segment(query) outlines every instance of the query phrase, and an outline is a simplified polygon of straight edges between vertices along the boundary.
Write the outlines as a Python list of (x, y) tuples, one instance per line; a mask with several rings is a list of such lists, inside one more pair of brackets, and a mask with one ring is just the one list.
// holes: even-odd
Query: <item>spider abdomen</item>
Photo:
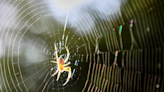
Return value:
[(59, 58), (59, 64), (64, 65), (64, 60), (61, 58)]

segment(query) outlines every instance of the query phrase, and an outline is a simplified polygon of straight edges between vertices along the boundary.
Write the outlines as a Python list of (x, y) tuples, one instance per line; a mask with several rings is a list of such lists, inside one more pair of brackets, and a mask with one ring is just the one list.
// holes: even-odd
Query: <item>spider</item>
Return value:
[(52, 76), (56, 75), (58, 73), (57, 79), (56, 80), (58, 81), (61, 73), (65, 71), (68, 72), (68, 76), (66, 82), (62, 85), (65, 86), (67, 84), (70, 79), (72, 74), (71, 71), (71, 67), (67, 66), (71, 63), (70, 62), (66, 63), (68, 61), (70, 53), (69, 52), (68, 48), (65, 46), (67, 52), (67, 56), (65, 60), (64, 61), (62, 57), (59, 57), (58, 59), (58, 54), (56, 44), (54, 44), (55, 48), (56, 60), (58, 61), (52, 61), (50, 62), (57, 63), (57, 69), (55, 73), (50, 76)]

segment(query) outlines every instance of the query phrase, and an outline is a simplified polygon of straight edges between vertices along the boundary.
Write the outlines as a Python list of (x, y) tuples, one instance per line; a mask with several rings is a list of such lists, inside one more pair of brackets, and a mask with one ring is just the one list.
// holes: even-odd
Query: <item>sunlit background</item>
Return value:
[[(164, 90), (164, 21), (164, 0), (0, 0), (0, 92), (163, 92)], [(64, 87), (63, 84), (67, 80), (68, 72), (62, 72), (58, 81), (56, 81), (57, 75), (51, 76), (57, 69), (57, 65), (49, 61), (53, 60), (56, 61), (54, 42), (57, 43), (58, 55), (64, 59), (66, 58), (66, 51), (65, 46), (67, 46), (70, 52), (69, 60), (72, 73), (71, 78), (68, 83)]]

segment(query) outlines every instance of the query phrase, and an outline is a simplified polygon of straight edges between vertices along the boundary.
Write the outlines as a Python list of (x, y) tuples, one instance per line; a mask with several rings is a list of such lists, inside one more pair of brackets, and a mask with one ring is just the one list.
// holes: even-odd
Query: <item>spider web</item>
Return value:
[[(125, 92), (129, 91), (138, 92), (146, 91), (159, 92), (163, 92), (164, 78), (163, 80), (164, 68), (164, 59), (163, 38), (164, 34), (163, 19), (164, 14), (163, 9), (163, 1), (150, 0), (140, 0), (132, 1), (118, 0), (118, 2), (104, 0), (105, 6), (98, 1), (85, 7), (80, 10), (80, 15), (73, 16), (72, 14), (76, 14), (77, 12), (68, 11), (66, 15), (62, 19), (58, 19), (63, 14), (53, 13), (53, 9), (48, 7), (48, 2), (43, 0), (39, 1), (33, 1), (23, 0), (17, 1), (5, 0), (1, 0), (0, 9), (0, 86), (0, 92), (25, 92), (23, 91), (31, 92), (67, 92), (94, 92)], [(65, 59), (67, 53), (65, 47), (66, 44), (70, 52), (69, 62), (71, 62), (70, 66), (72, 70), (72, 74), (71, 78), (66, 86), (61, 86), (66, 80), (68, 75), (67, 71), (62, 73), (58, 81), (56, 81), (57, 76), (51, 77), (51, 76), (56, 70), (56, 64), (49, 61), (56, 60), (54, 52), (54, 43), (57, 43), (58, 55)], [(120, 10), (109, 7), (108, 2), (111, 6), (116, 4), (121, 1), (121, 6)], [(79, 18), (83, 20), (79, 22), (69, 22)], [(100, 5), (98, 9), (97, 9), (96, 5)], [(112, 14), (107, 13), (112, 11)]]

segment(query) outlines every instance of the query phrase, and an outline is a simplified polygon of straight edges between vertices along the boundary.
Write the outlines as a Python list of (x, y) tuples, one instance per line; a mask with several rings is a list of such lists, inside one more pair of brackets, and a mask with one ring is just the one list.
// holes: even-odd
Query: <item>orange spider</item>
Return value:
[(58, 72), (57, 80), (56, 78), (57, 82), (59, 78), (61, 73), (65, 71), (67, 71), (69, 73), (66, 81), (63, 85), (63, 86), (67, 84), (70, 79), (72, 74), (71, 71), (71, 67), (67, 66), (71, 63), (69, 62), (66, 64), (64, 64), (68, 61), (70, 53), (69, 52), (68, 48), (65, 46), (67, 53), (67, 57), (64, 61), (63, 58), (59, 57), (58, 59), (58, 56), (56, 44), (54, 44), (55, 46), (55, 50), (56, 58), (57, 62), (56, 61), (52, 61), (50, 62), (57, 63), (57, 68), (57, 69), (55, 73), (50, 76), (52, 76), (56, 75)]

